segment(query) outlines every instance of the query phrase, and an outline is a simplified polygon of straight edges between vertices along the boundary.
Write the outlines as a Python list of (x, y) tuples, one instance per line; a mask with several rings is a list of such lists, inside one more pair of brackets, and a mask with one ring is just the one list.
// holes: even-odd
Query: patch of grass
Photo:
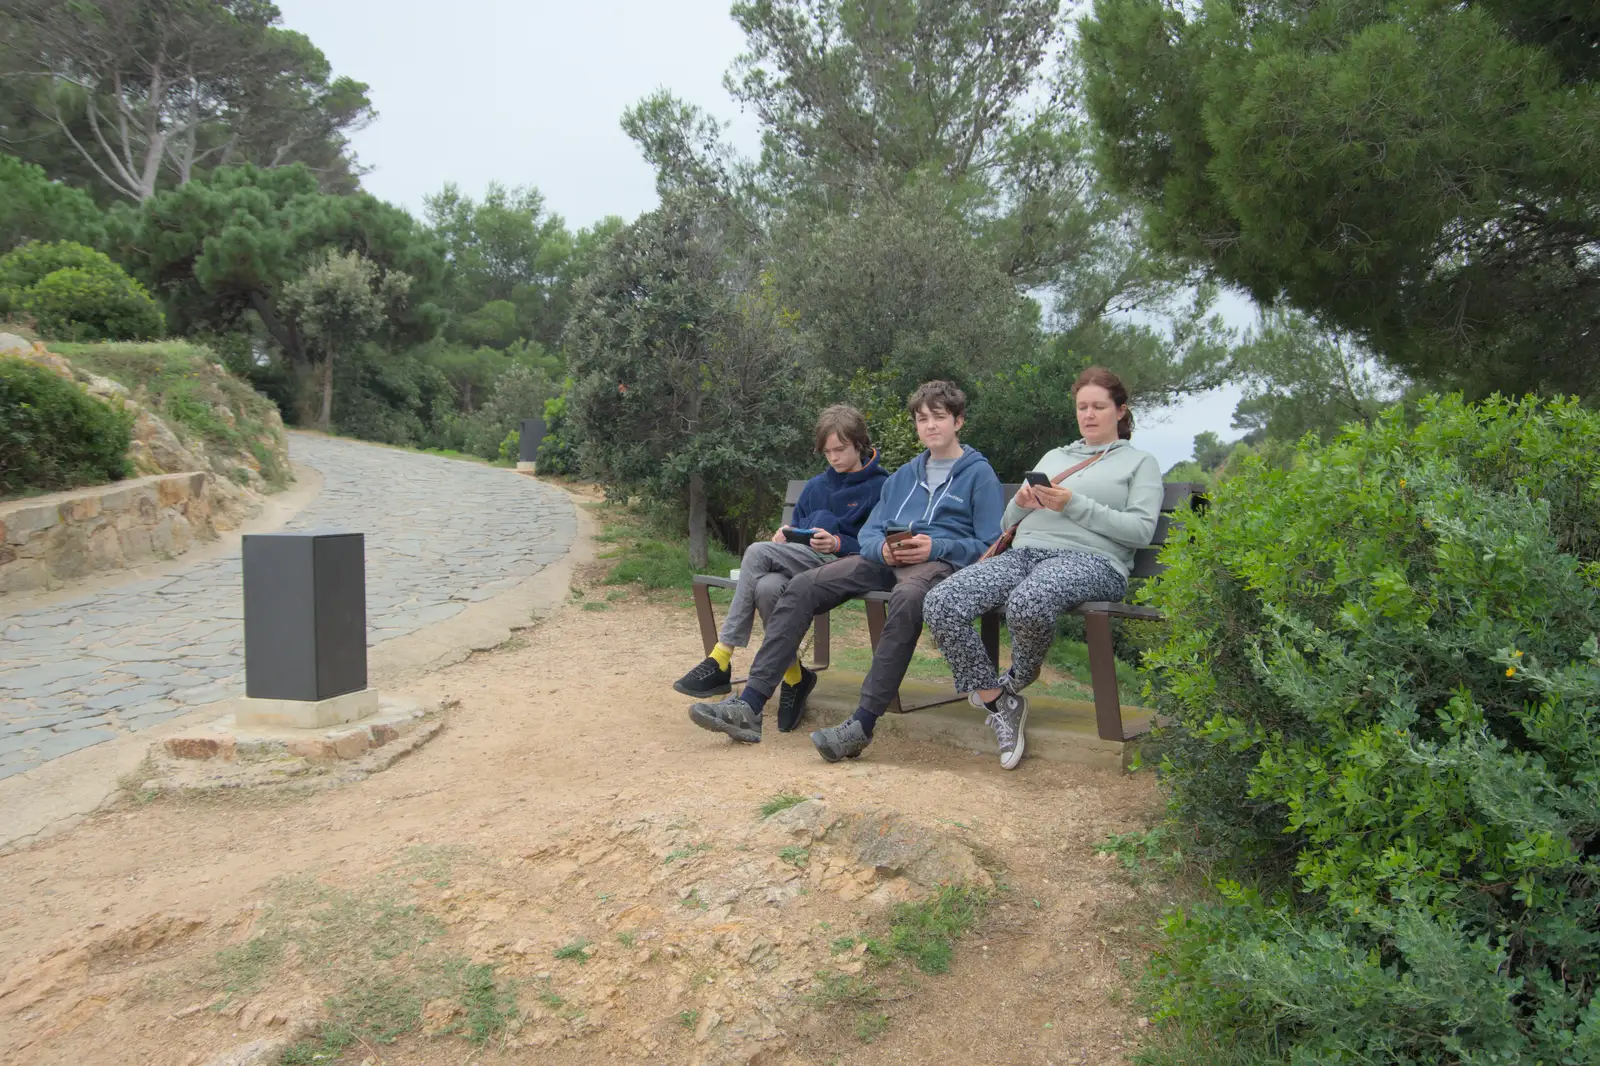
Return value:
[(216, 956), (222, 988), (231, 996), (247, 994), (259, 989), (276, 969), (282, 957), (288, 939), (280, 930), (255, 936), (241, 944), (222, 949)]
[(616, 938), (618, 942), (622, 947), (631, 949), (635, 944), (636, 938), (634, 933), (625, 931), (616, 934)]
[(335, 1029), (349, 1032), (358, 1040), (376, 1044), (391, 1043), (409, 1031), (420, 1027), (423, 1008), (428, 999), (427, 992), (415, 977), (380, 973), (366, 973), (352, 976), (340, 994), (330, 998), (328, 1005), (332, 1017), (330, 1023)]
[(1184, 856), (1177, 844), (1176, 832), (1172, 826), (1161, 824), (1148, 830), (1109, 835), (1105, 841), (1095, 845), (1095, 853), (1116, 855), (1125, 870), (1140, 875), (1150, 873), (1171, 874), (1184, 865)]
[(565, 1002), (563, 998), (553, 990), (553, 986), (550, 978), (545, 978), (543, 988), (537, 997), (542, 1004), (552, 1010), (557, 1010), (563, 1006)]
[(608, 601), (614, 602), (626, 599), (629, 593), (623, 589), (613, 589), (608, 591), (605, 598)]
[(983, 890), (972, 886), (950, 885), (941, 887), (937, 894), (926, 900), (896, 905), (890, 927), (889, 945), (898, 954), (907, 959), (922, 973), (947, 973), (954, 951), (954, 942), (974, 926), (983, 915), (990, 896)]
[(809, 849), (802, 846), (795, 845), (782, 848), (777, 855), (781, 861), (798, 868), (805, 868), (809, 860)]
[(712, 844), (708, 842), (701, 842), (674, 850), (668, 853), (663, 860), (663, 865), (669, 865), (681, 859), (686, 859), (698, 854), (712, 850)]
[(612, 608), (610, 603), (598, 601), (588, 601), (583, 604), (583, 610), (590, 612), (599, 612), (608, 611)]
[(700, 1016), (700, 1010), (683, 1010), (678, 1016), (678, 1020), (681, 1027), (687, 1030), (693, 1030), (697, 1027)]
[(773, 795), (764, 801), (759, 808), (760, 816), (764, 819), (807, 801), (809, 797), (803, 795), (781, 792)]
[(356, 1042), (356, 1036), (345, 1028), (325, 1027), (317, 1036), (303, 1039), (283, 1050), (278, 1061), (281, 1066), (314, 1066), (318, 1063), (330, 1063), (338, 1059), (346, 1049)]
[(241, 464), (227, 461), (229, 456), (254, 458), (263, 479), (273, 490), (285, 486), (289, 474), (265, 439), (279, 434), (268, 426), (275, 405), (244, 382), (218, 369), (219, 356), (209, 348), (182, 341), (153, 342), (51, 343), (51, 350), (69, 358), (76, 368), (109, 378), (127, 387), (135, 399), (156, 411), (181, 434), (205, 443), (218, 465), (217, 474), (229, 474)]
[(818, 971), (816, 975), (817, 984), (807, 998), (812, 1005), (821, 1008), (840, 1006), (854, 1007), (860, 1009), (876, 1005), (886, 997), (876, 983), (863, 977), (836, 971)]
[(394, 869), (408, 879), (423, 879), (442, 889), (450, 886), (453, 866), (464, 856), (462, 849), (448, 845), (415, 845), (406, 849)]
[(584, 938), (580, 938), (561, 947), (554, 952), (554, 957), (559, 960), (573, 960), (582, 964), (587, 962), (589, 957), (588, 952), (591, 942)]
[(856, 1037), (863, 1043), (869, 1044), (887, 1030), (889, 1020), (887, 1014), (880, 1012), (861, 1011), (857, 1016), (854, 1029)]
[(469, 964), (463, 968), (458, 978), (461, 990), (459, 998), (466, 1012), (465, 1035), (472, 1044), (481, 1045), (501, 1033), (517, 1013), (514, 990), (511, 986), (496, 979), (493, 965), (486, 964)]
[(692, 891), (680, 901), (683, 906), (695, 909), (699, 909), (703, 910), (708, 909), (708, 904), (700, 897), (697, 889)]
[(722, 575), (739, 566), (739, 558), (715, 543), (710, 545), (708, 565), (702, 569), (690, 565), (686, 529), (669, 525), (645, 513), (643, 508), (607, 501), (591, 508), (602, 525), (597, 539), (611, 548), (599, 555), (611, 564), (601, 583), (614, 586), (631, 586), (644, 591), (674, 590), (684, 592), (690, 590), (693, 574), (702, 572)]
[[(308, 879), (281, 881), (275, 888), (255, 936), (216, 954), (212, 971), (201, 984), (228, 992), (230, 999), (251, 993), (269, 981), (293, 944), (308, 979), (330, 990), (327, 1019), (318, 1032), (285, 1050), (283, 1061), (294, 1065), (332, 1060), (353, 1043), (386, 1044), (421, 1027), (424, 1004), (443, 997), (461, 1006), (461, 1018), (454, 1032), (479, 1045), (498, 1035), (515, 1016), (514, 985), (497, 979), (493, 967), (438, 952), (431, 944), (442, 928), (435, 919), (399, 899), (390, 880), (362, 890), (339, 889)], [(413, 857), (413, 861), (439, 860), (438, 854)]]
[[(1076, 679), (1081, 686), (1089, 686), (1091, 679), (1088, 650), (1085, 642), (1058, 636), (1052, 645), (1046, 657), (1047, 665)], [(1133, 696), (1139, 692), (1139, 681), (1136, 668), (1118, 658), (1116, 662), (1116, 672), (1120, 692)]]

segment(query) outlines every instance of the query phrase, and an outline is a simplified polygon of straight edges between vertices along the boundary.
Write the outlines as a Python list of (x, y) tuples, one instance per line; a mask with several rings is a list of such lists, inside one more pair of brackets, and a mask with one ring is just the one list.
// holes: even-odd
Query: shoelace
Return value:
[(1008, 719), (998, 711), (992, 711), (988, 717), (988, 723), (995, 732), (1001, 747), (1007, 747), (1013, 744), (1016, 736), (1016, 731)]

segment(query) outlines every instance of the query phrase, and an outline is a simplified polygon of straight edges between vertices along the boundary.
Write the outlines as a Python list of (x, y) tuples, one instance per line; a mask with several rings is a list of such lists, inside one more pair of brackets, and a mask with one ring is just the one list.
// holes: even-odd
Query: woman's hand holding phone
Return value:
[(1032, 493), (1037, 507), (1057, 512), (1061, 512), (1073, 496), (1072, 490), (1055, 486), (1038, 487), (1034, 486), (1028, 486)]

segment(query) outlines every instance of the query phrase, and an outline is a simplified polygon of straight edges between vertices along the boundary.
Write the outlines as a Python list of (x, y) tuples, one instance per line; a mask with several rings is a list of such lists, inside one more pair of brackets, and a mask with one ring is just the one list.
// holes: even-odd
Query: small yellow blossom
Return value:
[(1514, 658), (1520, 658), (1523, 656), (1523, 652), (1520, 650), (1514, 650), (1512, 654)]
[(1506, 668), (1505, 676), (1509, 678), (1514, 676), (1516, 673), (1516, 669), (1514, 666)]

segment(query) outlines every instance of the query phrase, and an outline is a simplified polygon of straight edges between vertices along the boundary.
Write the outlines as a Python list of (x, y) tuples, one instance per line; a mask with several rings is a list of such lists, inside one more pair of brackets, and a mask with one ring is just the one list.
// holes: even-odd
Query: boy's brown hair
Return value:
[(820, 413), (815, 426), (815, 445), (818, 452), (823, 451), (830, 436), (837, 435), (842, 441), (855, 446), (864, 463), (870, 458), (872, 450), (866, 420), (859, 410), (849, 404), (836, 404), (825, 409)]
[(963, 391), (952, 382), (941, 380), (934, 380), (922, 384), (909, 396), (907, 408), (913, 419), (919, 411), (925, 409), (931, 413), (938, 410), (943, 410), (955, 418), (959, 419), (964, 417), (967, 406), (967, 399)]

